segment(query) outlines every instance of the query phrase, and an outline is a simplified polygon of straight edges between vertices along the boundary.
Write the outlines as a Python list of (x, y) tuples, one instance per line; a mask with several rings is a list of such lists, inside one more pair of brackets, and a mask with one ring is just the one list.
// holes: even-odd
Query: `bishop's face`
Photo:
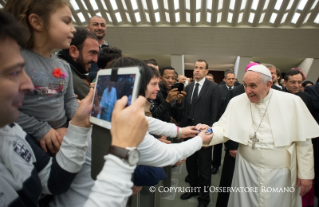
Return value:
[(245, 89), (245, 93), (246, 93), (251, 103), (257, 103), (259, 102), (266, 97), (269, 91), (272, 84), (272, 82), (270, 81), (266, 83), (262, 80), (262, 74), (252, 71), (247, 71), (245, 75), (243, 80)]

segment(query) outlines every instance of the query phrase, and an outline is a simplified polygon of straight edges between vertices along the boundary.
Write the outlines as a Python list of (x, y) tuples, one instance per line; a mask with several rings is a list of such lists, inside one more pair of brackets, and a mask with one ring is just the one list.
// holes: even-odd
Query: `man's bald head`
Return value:
[(186, 76), (183, 75), (179, 75), (178, 80), (178, 82), (185, 84), (186, 80)]
[(94, 16), (90, 19), (89, 24), (87, 27), (88, 30), (94, 33), (99, 40), (100, 44), (103, 43), (103, 39), (105, 35), (107, 32), (106, 22), (105, 19), (99, 16)]

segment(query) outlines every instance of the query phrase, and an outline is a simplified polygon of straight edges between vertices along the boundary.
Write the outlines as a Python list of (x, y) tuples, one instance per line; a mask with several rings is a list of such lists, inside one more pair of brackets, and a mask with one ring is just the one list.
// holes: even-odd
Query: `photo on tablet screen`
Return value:
[(132, 98), (133, 89), (135, 81), (136, 75), (134, 74), (124, 74), (116, 76), (118, 77), (116, 82), (111, 81), (111, 75), (99, 75), (97, 79), (96, 88), (91, 116), (98, 118), (96, 119), (101, 119), (108, 122), (111, 122), (111, 118), (114, 107), (116, 101), (124, 96), (128, 96), (128, 102), (127, 106), (131, 104)]

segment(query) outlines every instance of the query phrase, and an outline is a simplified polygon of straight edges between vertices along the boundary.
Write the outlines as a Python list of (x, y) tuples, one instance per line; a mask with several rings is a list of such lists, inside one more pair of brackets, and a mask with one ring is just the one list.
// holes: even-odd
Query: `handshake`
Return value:
[(214, 133), (213, 134), (213, 129), (207, 125), (203, 124), (197, 124), (195, 127), (196, 130), (199, 130), (200, 133), (197, 135), (200, 136), (203, 140), (203, 147), (209, 147), (209, 143), (210, 143), (213, 137)]

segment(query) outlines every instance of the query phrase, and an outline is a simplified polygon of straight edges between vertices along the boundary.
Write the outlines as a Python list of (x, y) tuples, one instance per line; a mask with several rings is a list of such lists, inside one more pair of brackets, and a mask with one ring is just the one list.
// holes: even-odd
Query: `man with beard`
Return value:
[(72, 40), (68, 49), (64, 49), (59, 52), (58, 55), (59, 58), (63, 59), (69, 63), (72, 70), (74, 89), (75, 94), (79, 97), (77, 98), (81, 100), (85, 98), (89, 91), (90, 80), (87, 74), (90, 70), (92, 63), (97, 63), (97, 55), (99, 51), (99, 45), (97, 37), (93, 33), (81, 28), (77, 28), (77, 30)]
[[(109, 47), (109, 43), (108, 42), (104, 40), (104, 38), (107, 32), (106, 22), (104, 18), (100, 16), (92, 16), (90, 20), (88, 25), (87, 26), (87, 30), (93, 33), (97, 37), (100, 51), (101, 53), (102, 48), (107, 47)], [(93, 63), (90, 70), (89, 77), (91, 81), (94, 80), (99, 69), (98, 65), (95, 63)]]

